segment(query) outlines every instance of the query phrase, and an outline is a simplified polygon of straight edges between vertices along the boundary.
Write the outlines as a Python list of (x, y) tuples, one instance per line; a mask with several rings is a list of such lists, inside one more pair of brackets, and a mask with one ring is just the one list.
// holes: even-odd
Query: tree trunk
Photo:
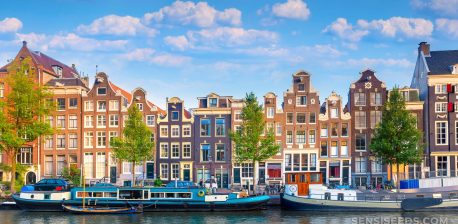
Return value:
[(400, 172), (399, 167), (399, 163), (396, 163), (397, 171), (396, 170), (397, 174), (397, 178), (396, 183), (397, 193), (399, 193), (400, 187), (400, 175), (399, 177)]
[(132, 164), (132, 169), (131, 167), (132, 172), (131, 170), (132, 174), (132, 185), (130, 186), (135, 187), (135, 161), (133, 161)]
[(15, 193), (15, 189), (16, 173), (16, 156), (15, 149), (13, 153), (12, 151), (9, 156), (11, 161), (11, 174), (10, 191), (13, 193)]
[(258, 170), (256, 166), (256, 162), (257, 161), (253, 160), (253, 194), (256, 194), (257, 181), (256, 177), (258, 176), (258, 172), (257, 172)]

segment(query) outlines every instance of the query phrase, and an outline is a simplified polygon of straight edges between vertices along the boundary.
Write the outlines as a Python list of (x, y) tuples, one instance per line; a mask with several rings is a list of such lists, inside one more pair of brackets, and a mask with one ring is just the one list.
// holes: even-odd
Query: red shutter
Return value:
[(447, 93), (452, 93), (453, 92), (452, 87), (452, 85), (451, 84), (447, 84)]
[(448, 105), (448, 112), (454, 112), (454, 104), (451, 102), (449, 102)]

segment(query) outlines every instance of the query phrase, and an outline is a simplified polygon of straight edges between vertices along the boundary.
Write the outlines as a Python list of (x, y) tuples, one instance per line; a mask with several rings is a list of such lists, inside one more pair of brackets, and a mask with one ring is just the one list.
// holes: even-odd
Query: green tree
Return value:
[(69, 180), (76, 186), (80, 186), (81, 182), (81, 170), (75, 167), (70, 166), (72, 167), (69, 168), (65, 167), (64, 168), (62, 171), (62, 177)]
[(142, 114), (139, 110), (135, 104), (128, 109), (128, 119), (124, 128), (122, 137), (114, 138), (110, 144), (111, 144), (115, 158), (132, 163), (132, 186), (135, 186), (135, 167), (137, 163), (146, 161), (150, 157), (152, 156), (154, 144), (151, 140), (151, 135), (152, 133), (143, 120)]
[(405, 101), (398, 89), (396, 86), (389, 94), (389, 100), (384, 104), (382, 114), (382, 120), (376, 127), (374, 136), (371, 141), (370, 149), (376, 156), (382, 159), (383, 163), (391, 166), (396, 165), (397, 169), (397, 178), (396, 185), (399, 189), (400, 174), (399, 165), (407, 165), (421, 162), (422, 156), (422, 145), (420, 141), (422, 134), (416, 127), (417, 119), (406, 110)]
[(257, 182), (255, 179), (257, 176), (257, 171), (256, 166), (257, 162), (262, 162), (278, 153), (281, 148), (275, 142), (275, 136), (273, 130), (266, 130), (266, 125), (263, 112), (263, 106), (259, 104), (255, 95), (252, 93), (246, 94), (244, 101), (245, 104), (241, 113), (242, 123), (240, 131), (230, 132), (230, 136), (235, 145), (235, 160), (238, 162), (252, 162), (254, 167), (253, 172), (254, 179), (253, 184), (253, 189), (256, 189)]
[(48, 99), (52, 98), (52, 95), (45, 87), (38, 84), (36, 70), (32, 65), (31, 57), (27, 57), (21, 61), (15, 61), (7, 68), (8, 74), (5, 80), (6, 84), (10, 91), (6, 96), (6, 100), (0, 104), (0, 148), (6, 155), (10, 163), (11, 171), (11, 190), (14, 191), (14, 185), (16, 182), (16, 157), (21, 148), (27, 143), (35, 142), (40, 136), (52, 134), (54, 131), (48, 122), (45, 122), (44, 118), (51, 113), (54, 108)]

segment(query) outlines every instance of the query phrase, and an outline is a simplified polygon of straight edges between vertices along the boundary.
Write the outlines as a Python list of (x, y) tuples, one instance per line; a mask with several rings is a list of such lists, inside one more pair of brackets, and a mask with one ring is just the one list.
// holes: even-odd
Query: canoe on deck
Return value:
[(114, 208), (112, 207), (87, 207), (83, 208), (82, 206), (78, 206), (62, 205), (64, 211), (70, 212), (76, 214), (128, 214), (141, 213), (143, 212), (143, 208), (141, 205), (137, 207)]

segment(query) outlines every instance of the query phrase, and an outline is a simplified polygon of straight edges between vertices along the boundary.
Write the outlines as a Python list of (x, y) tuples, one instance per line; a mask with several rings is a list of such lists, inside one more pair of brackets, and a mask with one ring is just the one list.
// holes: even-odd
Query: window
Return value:
[(439, 177), (443, 177), (448, 176), (448, 171), (447, 167), (448, 161), (448, 157), (446, 156), (437, 156), (437, 165), (436, 163), (437, 169), (437, 176)]
[(105, 171), (106, 157), (106, 153), (104, 152), (98, 152), (96, 156), (96, 178), (101, 178), (105, 177)]
[(338, 135), (338, 130), (337, 125), (338, 127), (337, 123), (332, 123), (331, 126), (331, 136), (333, 137), (337, 137)]
[(293, 171), (299, 171), (300, 169), (300, 154), (294, 154), (292, 155), (293, 167)]
[(171, 158), (179, 158), (180, 156), (180, 148), (179, 143), (171, 143)]
[(105, 127), (106, 125), (106, 116), (104, 115), (97, 115), (97, 126), (100, 127)]
[(366, 167), (367, 167), (366, 163), (366, 159), (368, 158), (364, 157), (356, 157), (355, 160), (355, 172), (358, 173), (365, 173), (366, 171)]
[(117, 100), (110, 100), (109, 103), (109, 110), (111, 111), (115, 111), (119, 110), (119, 101)]
[(281, 136), (282, 134), (282, 124), (280, 123), (276, 123), (276, 134), (277, 136)]
[(4, 92), (5, 88), (4, 83), (0, 83), (0, 98), (3, 98), (4, 96)]
[(110, 127), (117, 127), (119, 124), (119, 115), (117, 114), (111, 114), (110, 116), (109, 114), (110, 122)]
[(77, 165), (77, 156), (75, 155), (69, 155), (68, 160), (69, 158), (69, 166), (71, 167), (75, 167), (76, 169)]
[(331, 108), (331, 115), (330, 113), (331, 117), (332, 118), (338, 118), (338, 109), (336, 108)]
[(85, 118), (85, 127), (92, 127), (94, 126), (93, 117), (92, 115), (86, 115)]
[(225, 144), (216, 144), (216, 161), (225, 161)]
[(51, 155), (47, 155), (45, 158), (45, 176), (52, 176), (53, 174), (53, 156)]
[(160, 128), (160, 137), (168, 137), (168, 126), (166, 126), (162, 125)]
[(355, 147), (356, 151), (365, 151), (366, 149), (366, 135), (364, 134), (359, 133), (355, 135), (356, 141), (356, 145)]
[(382, 171), (383, 166), (382, 165), (382, 160), (380, 158), (376, 158), (375, 160), (371, 162), (371, 171), (374, 173), (381, 173)]
[(160, 178), (164, 180), (168, 180), (169, 175), (167, 174), (169, 174), (168, 171), (168, 164), (164, 163), (161, 163), (160, 166), (160, 176), (161, 174)]
[(436, 124), (436, 145), (446, 145), (448, 141), (447, 136), (447, 131), (448, 133), (447, 126), (447, 122), (445, 121), (437, 121)]
[(366, 104), (366, 97), (365, 93), (355, 93), (354, 97), (355, 99), (355, 105), (358, 106), (365, 106)]
[(315, 112), (310, 112), (309, 123), (313, 123), (312, 124), (316, 123), (316, 116)]
[(267, 107), (267, 118), (273, 118), (275, 113), (275, 108), (273, 107)]
[(309, 130), (309, 144), (315, 144), (316, 140), (316, 137), (315, 130)]
[(320, 156), (323, 157), (327, 157), (328, 155), (328, 145), (327, 141), (321, 141), (320, 146), (321, 151), (320, 152)]
[(438, 113), (443, 113), (447, 112), (447, 102), (436, 102), (435, 105), (435, 112)]
[(93, 101), (85, 101), (84, 104), (84, 110), (87, 111), (92, 111), (94, 110), (94, 106)]
[(69, 101), (69, 108), (77, 108), (78, 104), (78, 99), (76, 98), (70, 98)]
[(292, 144), (293, 142), (293, 134), (292, 134), (293, 132), (288, 130), (286, 136), (287, 134), (286, 139), (286, 143), (288, 144)]
[(84, 135), (84, 147), (87, 148), (92, 148), (93, 146), (93, 132), (85, 132)]
[(106, 87), (99, 87), (97, 90), (97, 94), (100, 95), (106, 95), (107, 91)]
[(77, 128), (77, 123), (78, 123), (77, 119), (77, 115), (70, 115), (69, 118), (69, 128)]
[(316, 153), (310, 153), (310, 159), (309, 170), (312, 171), (316, 171), (317, 165), (317, 157)]
[(122, 170), (123, 174), (131, 174), (132, 172), (132, 163), (130, 162), (123, 162), (122, 165)]
[(93, 153), (85, 153), (84, 156), (84, 174), (85, 178), (93, 178)]
[(150, 142), (153, 142), (154, 144), (155, 140), (155, 134), (153, 133), (151, 133), (150, 138)]
[(447, 93), (447, 88), (446, 84), (439, 84), (435, 85), (435, 93), (438, 94), (443, 94)]
[(356, 111), (355, 114), (355, 128), (358, 129), (362, 129), (366, 128), (366, 112), (364, 111)]
[(298, 86), (298, 91), (303, 92), (305, 91), (305, 84), (301, 83), (299, 83)]
[(210, 136), (210, 120), (208, 119), (201, 119), (200, 124), (200, 128), (201, 130), (200, 129), (201, 136)]
[(306, 114), (304, 113), (297, 113), (296, 115), (296, 119), (297, 123), (302, 124), (304, 124), (306, 120)]
[(148, 126), (154, 126), (155, 124), (155, 116), (153, 115), (147, 115), (146, 118), (146, 122)]
[(343, 123), (341, 126), (341, 136), (348, 136), (348, 125), (347, 123)]
[(216, 136), (225, 136), (225, 119), (223, 118), (216, 118), (216, 122), (215, 126), (216, 124), (215, 130), (216, 128)]
[(379, 122), (381, 121), (382, 115), (382, 111), (372, 111), (370, 112), (371, 118), (371, 124), (370, 124), (372, 129), (374, 129)]
[(182, 157), (185, 158), (191, 158), (191, 144), (189, 143), (183, 143), (183, 153)]
[(382, 104), (381, 93), (377, 92), (371, 92), (370, 95), (370, 100), (371, 106), (381, 106)]
[(106, 132), (97, 132), (97, 147), (105, 147), (106, 145)]
[(170, 157), (168, 155), (169, 152), (168, 147), (168, 143), (160, 143), (160, 158), (166, 158)]
[(331, 156), (334, 157), (338, 156), (338, 152), (337, 141), (332, 141), (331, 144)]
[(341, 141), (341, 151), (340, 149), (341, 156), (348, 156), (348, 150), (347, 141)]
[(171, 179), (176, 180), (174, 179), (179, 179), (179, 164), (173, 163), (175, 164), (171, 164)]
[[(458, 121), (455, 121), (455, 144), (458, 145)], [(458, 160), (457, 161), (458, 163)], [(457, 167), (458, 169), (458, 166)]]
[(76, 133), (70, 133), (69, 136), (69, 148), (72, 148), (73, 149), (77, 148), (78, 144), (78, 137)]
[(285, 170), (287, 171), (291, 171), (292, 169), (292, 165), (291, 154), (285, 154)]
[[(118, 132), (114, 131), (110, 131), (109, 134), (109, 143), (111, 143), (115, 137), (118, 137)], [(154, 140), (154, 134), (153, 136), (153, 142)]]
[(307, 103), (307, 96), (297, 96), (296, 99), (296, 105), (299, 106), (305, 106)]
[(320, 135), (322, 137), (327, 137), (328, 135), (328, 128), (327, 124), (321, 124), (321, 128)]
[(217, 98), (209, 98), (209, 107), (217, 107), (217, 100), (218, 102)]
[(201, 161), (207, 162), (205, 161), (210, 161), (210, 144), (201, 144)]
[(47, 116), (47, 119), (46, 119), (50, 126), (50, 127), (54, 127), (54, 117), (52, 116)]
[(302, 155), (301, 153), (301, 164), (300, 166), (302, 171), (307, 171), (308, 169), (309, 162), (308, 159), (308, 154), (303, 153)]
[(299, 144), (305, 144), (306, 142), (306, 140), (305, 131), (296, 131), (296, 143)]
[(183, 137), (191, 137), (191, 126), (189, 125), (183, 125)]
[(251, 163), (242, 163), (242, 177), (247, 178), (253, 177), (253, 164)]
[(20, 153), (17, 154), (17, 162), (21, 164), (27, 165), (32, 164), (32, 148), (28, 147), (22, 147), (24, 148), (20, 148)]
[(291, 124), (293, 123), (293, 113), (287, 113), (286, 122), (286, 123)]
[(97, 111), (106, 111), (106, 101), (97, 101)]
[(62, 175), (62, 172), (65, 166), (65, 156), (63, 155), (58, 155), (57, 158), (57, 167), (56, 172), (57, 170), (57, 175)]
[(59, 148), (65, 148), (66, 146), (66, 140), (65, 142), (66, 137), (65, 134), (60, 134), (58, 135), (57, 136), (57, 143), (56, 147)]
[(47, 135), (45, 141), (45, 148), (47, 149), (51, 149), (55, 146), (54, 145), (53, 139), (54, 140), (52, 135)]
[(179, 126), (173, 125), (175, 126), (171, 126), (171, 137), (179, 137), (180, 135), (180, 130)]
[(65, 128), (65, 122), (66, 124), (65, 119), (66, 121), (65, 115), (60, 115), (58, 116), (57, 117), (57, 122), (56, 124), (58, 128)]
[(57, 110), (65, 110), (66, 105), (65, 107), (65, 105), (66, 101), (65, 103), (65, 98), (58, 98), (57, 101)]
[(141, 103), (137, 103), (136, 105), (139, 111), (143, 111), (143, 104)]
[(235, 111), (235, 119), (233, 120), (240, 121), (242, 120), (241, 111)]

